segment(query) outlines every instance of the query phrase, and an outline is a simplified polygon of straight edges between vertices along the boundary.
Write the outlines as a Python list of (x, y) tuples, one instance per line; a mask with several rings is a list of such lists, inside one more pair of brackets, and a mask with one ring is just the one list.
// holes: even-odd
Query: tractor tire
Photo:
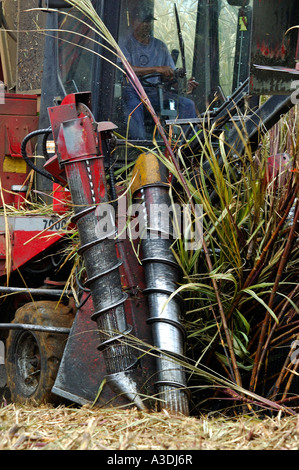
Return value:
[[(23, 330), (10, 330), (6, 343), (6, 361), (7, 383), (11, 396), (11, 402), (23, 404), (29, 403), (39, 405), (45, 403), (58, 403), (60, 398), (51, 393), (52, 388), (54, 384), (68, 336), (67, 334), (42, 332), (21, 329)], [(38, 301), (26, 304), (17, 310), (14, 319), (12, 323), (32, 324), (42, 326), (50, 326), (70, 328), (74, 317), (70, 308), (52, 301)]]

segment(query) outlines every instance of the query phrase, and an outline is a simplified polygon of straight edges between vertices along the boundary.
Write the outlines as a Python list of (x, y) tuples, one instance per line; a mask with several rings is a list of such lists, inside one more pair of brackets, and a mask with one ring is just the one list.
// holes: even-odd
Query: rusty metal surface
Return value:
[[(94, 323), (90, 318), (90, 312), (94, 310), (90, 296), (84, 306), (77, 312), (66, 346), (64, 353), (52, 392), (58, 395), (81, 405), (91, 403), (95, 400), (97, 393), (106, 373), (104, 361), (97, 350), (98, 340), (97, 330)], [(106, 399), (111, 399), (113, 394), (109, 395)]]
[[(94, 311), (91, 296), (85, 292), (81, 300), (82, 307), (78, 310), (72, 327), (54, 386), (52, 392), (81, 405), (96, 402), (97, 406), (113, 406), (128, 405), (128, 400), (113, 391), (106, 382), (99, 397), (97, 397), (101, 385), (106, 378), (107, 372), (103, 352), (98, 350), (99, 338), (96, 323), (90, 318)], [(154, 372), (155, 368), (154, 357), (150, 355), (142, 355), (146, 344), (152, 344), (151, 330), (145, 321), (149, 318), (147, 300), (141, 291), (144, 287), (143, 270), (134, 254), (129, 240), (123, 240), (117, 244), (118, 256), (124, 260), (121, 270), (122, 284), (128, 295), (125, 307), (127, 321), (133, 326), (134, 334), (142, 346), (138, 367), (134, 370), (134, 377), (139, 386), (140, 392), (147, 396), (152, 396), (154, 392)]]

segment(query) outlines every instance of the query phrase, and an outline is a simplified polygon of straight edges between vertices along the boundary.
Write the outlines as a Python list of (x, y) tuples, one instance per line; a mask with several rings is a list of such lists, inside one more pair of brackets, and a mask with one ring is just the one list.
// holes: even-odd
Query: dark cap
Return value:
[(146, 7), (147, 8), (137, 8), (133, 10), (132, 15), (133, 19), (137, 19), (141, 22), (149, 22), (156, 19), (153, 14), (153, 12), (150, 8)]

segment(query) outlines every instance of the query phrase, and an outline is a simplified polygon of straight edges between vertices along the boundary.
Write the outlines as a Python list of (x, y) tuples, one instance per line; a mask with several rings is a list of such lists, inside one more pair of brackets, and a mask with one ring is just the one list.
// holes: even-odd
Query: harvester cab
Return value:
[[(1, 362), (0, 386), (8, 389), (12, 400), (24, 402), (66, 399), (78, 404), (95, 403), (102, 406), (132, 404), (140, 408), (164, 407), (188, 415), (190, 395), (185, 367), (186, 334), (182, 323), (183, 299), (176, 293), (181, 273), (171, 247), (175, 235), (171, 230), (169, 176), (164, 166), (151, 153), (139, 155), (143, 147), (152, 148), (160, 138), (154, 123), (136, 90), (136, 82), (127, 74), (126, 61), (130, 63), (166, 132), (183, 144), (204, 124), (214, 124), (217, 133), (225, 132), (228, 144), (241, 152), (245, 139), (239, 140), (240, 127), (253, 146), (261, 132), (265, 132), (294, 105), (298, 34), (296, 30), (288, 30), (299, 23), (299, 8), (296, 1), (250, 0), (192, 1), (176, 2), (165, 0), (144, 2), (140, 0), (92, 1), (94, 12), (89, 18), (73, 1), (44, 0), (38, 2), (46, 33), (43, 44), (44, 56), (39, 91), (35, 94), (18, 93), (18, 83), (5, 91), (0, 109), (2, 176), (1, 190), (2, 204), (0, 243), (1, 294), (0, 339), (5, 360)], [(130, 211), (124, 188), (115, 185), (115, 172), (126, 164), (135, 164), (131, 190), (132, 200), (138, 207), (138, 225), (128, 227)], [(125, 58), (120, 56), (95, 25), (97, 14), (120, 46)], [(7, 88), (7, 64), (1, 40), (1, 77)], [(32, 188), (43, 203), (44, 214), (30, 202)], [(200, 136), (187, 146), (186, 155), (200, 145)], [(259, 97), (263, 93), (271, 96), (260, 105)], [(34, 107), (37, 101), (39, 105), (38, 123)], [(152, 208), (168, 208), (162, 215)], [(52, 213), (46, 203), (53, 197)], [(76, 256), (78, 260), (75, 270), (71, 261)], [(76, 252), (69, 248), (74, 239)], [(3, 1), (4, 11), (9, 10), (7, 2)], [(28, 0), (28, 8), (37, 4)]]

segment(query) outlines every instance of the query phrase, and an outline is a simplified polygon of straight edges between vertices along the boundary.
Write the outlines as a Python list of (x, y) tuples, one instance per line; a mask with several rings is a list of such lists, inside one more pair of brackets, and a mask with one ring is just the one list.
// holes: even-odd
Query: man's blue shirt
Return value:
[[(148, 44), (144, 44), (135, 39), (136, 38), (132, 34), (124, 40), (125, 41), (121, 44), (121, 48), (125, 56), (132, 66), (141, 67), (169, 66), (173, 69), (175, 69), (175, 65), (166, 45), (160, 40), (152, 36), (151, 36)], [(154, 83), (158, 79), (151, 79)]]

